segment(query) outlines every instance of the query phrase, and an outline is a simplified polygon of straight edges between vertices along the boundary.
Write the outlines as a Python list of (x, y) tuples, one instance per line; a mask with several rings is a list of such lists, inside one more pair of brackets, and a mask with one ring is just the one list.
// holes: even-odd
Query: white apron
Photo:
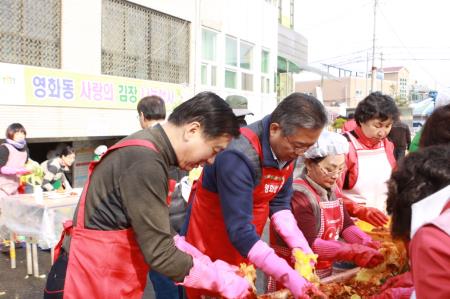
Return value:
[(345, 195), (357, 203), (370, 207), (376, 208), (386, 213), (387, 184), (386, 183), (389, 179), (392, 171), (392, 167), (388, 159), (383, 142), (381, 142), (381, 147), (377, 149), (372, 149), (368, 150), (364, 148), (352, 134), (347, 133), (356, 151), (358, 167), (358, 174), (357, 181), (351, 190), (342, 190)]

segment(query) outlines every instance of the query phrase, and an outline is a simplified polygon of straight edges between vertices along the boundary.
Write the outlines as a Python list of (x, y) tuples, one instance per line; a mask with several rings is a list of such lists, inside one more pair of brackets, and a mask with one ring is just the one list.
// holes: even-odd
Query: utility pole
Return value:
[(367, 52), (366, 63), (366, 69), (365, 78), (366, 76), (365, 85), (365, 98), (368, 94), (368, 80), (369, 66), (368, 68), (369, 64), (369, 52)]
[(380, 56), (381, 54), (380, 63), (380, 68), (382, 72), (381, 83), (381, 91), (383, 94), (383, 83), (384, 79), (383, 64), (383, 54), (381, 51)]
[(375, 52), (376, 36), (376, 15), (377, 1), (379, 0), (374, 0), (374, 10), (373, 29), (373, 37), (372, 56), (372, 67), (371, 71), (372, 75), (371, 80), (371, 92), (374, 92), (374, 85), (376, 78), (375, 56)]

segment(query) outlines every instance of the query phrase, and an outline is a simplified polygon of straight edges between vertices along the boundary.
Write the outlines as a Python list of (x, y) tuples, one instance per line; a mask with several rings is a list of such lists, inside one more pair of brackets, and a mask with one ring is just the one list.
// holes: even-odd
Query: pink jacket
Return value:
[[(5, 143), (1, 145), (6, 147), (9, 151), (8, 162), (3, 166), (14, 168), (23, 168), (27, 160), (28, 154), (26, 151), (19, 151), (13, 146), (9, 144)], [(0, 195), (12, 195), (16, 193), (19, 186), (19, 177), (14, 174), (6, 174), (0, 173)]]
[(430, 223), (418, 229), (410, 243), (410, 251), (411, 269), (417, 298), (422, 298), (445, 299), (450, 298), (450, 277), (449, 273), (450, 265), (450, 202), (448, 202), (439, 217)]

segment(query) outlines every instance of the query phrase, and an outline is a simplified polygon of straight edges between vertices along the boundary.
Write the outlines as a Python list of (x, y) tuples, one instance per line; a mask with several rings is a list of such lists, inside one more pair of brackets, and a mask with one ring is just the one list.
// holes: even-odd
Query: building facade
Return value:
[(276, 105), (275, 76), (277, 65), (277, 50), (278, 10), (276, 1), (258, 0), (241, 1), (233, 0), (133, 0), (57, 0), (33, 1), (0, 1), (0, 129), (19, 121), (26, 127), (32, 158), (40, 162), (46, 159), (46, 153), (61, 142), (73, 145), (78, 153), (74, 173), (75, 186), (82, 186), (87, 173), (87, 165), (91, 158), (93, 149), (99, 144), (111, 145), (120, 138), (140, 129), (136, 109), (137, 102), (144, 96), (155, 94), (163, 97), (169, 112), (178, 104), (203, 90), (210, 90), (224, 97), (235, 94), (244, 95), (248, 100), (250, 108), (258, 118), (271, 112)]
[(309, 69), (308, 64), (308, 40), (296, 30), (295, 18), (296, 12), (295, 0), (278, 0), (278, 46), (276, 84), (277, 96), (279, 101), (294, 91), (295, 91), (294, 74), (298, 74), (301, 70)]
[[(350, 108), (356, 107), (359, 101), (361, 101), (370, 91), (370, 80), (362, 77), (343, 77), (339, 78), (308, 81), (296, 82), (295, 89), (297, 92), (301, 92), (318, 97), (321, 92), (324, 104), (331, 107), (342, 106)], [(384, 93), (393, 96), (391, 86), (396, 84), (396, 81), (385, 80), (381, 81), (379, 79), (375, 81), (376, 86), (376, 90), (382, 91)]]
[(411, 83), (410, 85), (409, 71), (404, 67), (400, 66), (398, 67), (390, 67), (384, 68), (380, 70), (384, 75), (384, 79), (392, 82), (389, 87), (394, 98), (397, 97), (404, 99), (408, 99), (409, 92)]
[(260, 118), (272, 111), (276, 105), (276, 96), (274, 88), (274, 77), (277, 65), (277, 10), (276, 1), (258, 0), (241, 1), (237, 0), (205, 0), (196, 2), (200, 6), (197, 12), (199, 23), (197, 28), (196, 59), (196, 65), (194, 77), (194, 91), (211, 90), (225, 98), (230, 95), (242, 95), (248, 99), (249, 109), (254, 113), (253, 117), (247, 117), (249, 121)]

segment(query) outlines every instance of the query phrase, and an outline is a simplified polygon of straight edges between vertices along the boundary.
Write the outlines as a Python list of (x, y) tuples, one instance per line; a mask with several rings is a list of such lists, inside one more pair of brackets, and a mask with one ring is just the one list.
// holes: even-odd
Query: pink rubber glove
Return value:
[(348, 227), (342, 232), (342, 236), (347, 243), (355, 243), (367, 246), (375, 249), (379, 249), (381, 247), (381, 243), (377, 241), (374, 241), (370, 236), (365, 233), (355, 225), (352, 225)]
[(29, 170), (23, 167), (15, 168), (16, 167), (3, 166), (0, 170), (1, 173), (7, 175), (22, 175), (31, 173)]
[(304, 253), (308, 254), (312, 254), (313, 252), (303, 234), (299, 228), (293, 214), (290, 210), (282, 210), (272, 215), (271, 219), (271, 223), (277, 232), (291, 249), (297, 248), (301, 249)]
[[(196, 258), (209, 259), (207, 260), (211, 261), (209, 257), (205, 255), (201, 252), (195, 247), (186, 241), (184, 236), (175, 235), (174, 238), (175, 246), (180, 250)], [(232, 265), (220, 260), (216, 260), (215, 263), (217, 267), (224, 271), (236, 272), (240, 269), (236, 266)]]
[(376, 250), (372, 248), (363, 245), (357, 244), (350, 244), (333, 240), (325, 240), (318, 238), (314, 241), (313, 247), (316, 253), (318, 253), (319, 257), (326, 260), (336, 260), (351, 261), (355, 262), (358, 266), (371, 268), (376, 266), (381, 263), (384, 259), (383, 255)]
[(194, 257), (199, 258), (204, 256), (205, 255), (192, 245), (186, 241), (184, 236), (181, 236), (177, 234), (178, 235), (175, 235), (173, 239), (174, 239), (175, 246), (180, 250)]
[(277, 256), (272, 248), (271, 248), (263, 241), (259, 240), (252, 247), (248, 255), (248, 259), (257, 267), (267, 274), (271, 276), (285, 287), (289, 289), (295, 298), (308, 298), (305, 293), (312, 285), (304, 278), (298, 274), (295, 270), (291, 268), (285, 260)]
[(411, 272), (405, 272), (405, 273), (392, 277), (385, 282), (382, 286), (381, 291), (384, 291), (391, 288), (400, 288), (398, 287), (406, 288), (413, 287), (413, 281), (412, 277)]
[(401, 288), (394, 288), (388, 289), (377, 295), (371, 296), (370, 299), (408, 299), (410, 298), (413, 291), (414, 291), (414, 287), (409, 287), (403, 288), (399, 287)]
[(194, 265), (182, 283), (178, 283), (176, 284), (198, 289), (202, 289), (217, 293), (224, 297), (232, 299), (233, 298), (244, 298), (250, 295), (250, 286), (246, 279), (233, 272), (223, 270), (223, 265), (225, 262), (218, 260), (212, 263), (209, 258), (207, 259), (202, 257), (198, 258), (193, 257), (193, 261)]

